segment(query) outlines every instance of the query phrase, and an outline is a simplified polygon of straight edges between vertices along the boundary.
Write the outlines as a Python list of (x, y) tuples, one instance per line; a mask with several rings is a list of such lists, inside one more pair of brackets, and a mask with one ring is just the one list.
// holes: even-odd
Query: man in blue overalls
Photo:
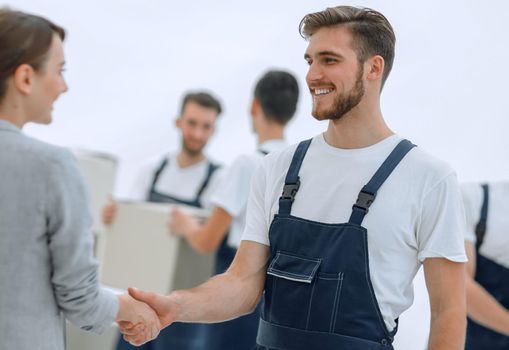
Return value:
[(507, 199), (509, 192), (509, 182), (504, 181), (481, 184), (475, 183), (462, 185), (462, 191), (465, 207), (467, 226), (465, 244), (469, 261), (467, 265), (467, 302), (469, 319), (467, 329), (466, 350), (502, 350), (509, 349), (509, 236), (508, 232), (509, 221)]
[[(155, 309), (164, 325), (177, 321), (213, 322), (234, 317), (252, 311), (263, 294), (265, 300), (257, 338), (259, 349), (346, 349), (350, 350), (391, 349), (398, 318), (413, 302), (412, 280), (423, 264), (431, 305), (431, 325), (429, 349), (463, 349), (466, 320), (464, 277), (465, 252), (463, 243), (464, 217), (459, 188), (454, 170), (392, 132), (384, 121), (380, 106), (381, 90), (393, 64), (395, 36), (391, 26), (382, 13), (364, 8), (340, 6), (305, 16), (300, 25), (301, 34), (310, 41), (304, 57), (309, 66), (306, 79), (313, 101), (312, 115), (318, 120), (328, 120), (326, 132), (300, 144), (266, 156), (253, 177), (243, 241), (229, 270), (194, 289), (177, 291), (165, 296), (134, 290), (129, 291), (136, 298), (146, 302)], [(123, 327), (125, 338), (132, 339), (131, 327)]]
[[(203, 152), (206, 145), (213, 133), (216, 120), (221, 111), (220, 103), (210, 94), (203, 92), (193, 92), (185, 95), (182, 104), (180, 115), (176, 121), (177, 128), (181, 131), (182, 139), (182, 146), (179, 152), (175, 154), (166, 154), (148, 161), (141, 169), (131, 192), (132, 199), (163, 203), (171, 203), (182, 204), (202, 208), (210, 207), (210, 195), (219, 182), (217, 166), (206, 157)], [(206, 325), (179, 323), (174, 327), (163, 330), (157, 339), (143, 345), (142, 349), (149, 350), (163, 350), (167, 349), (182, 350), (202, 350), (205, 346)], [(113, 202), (103, 209), (103, 222), (108, 225), (114, 220), (117, 205)], [(135, 348), (120, 338), (117, 346), (117, 350), (127, 350)]]
[[(227, 169), (211, 199), (214, 207), (206, 221), (202, 225), (194, 218), (175, 208), (172, 213), (170, 224), (174, 233), (184, 236), (192, 247), (197, 251), (206, 252), (216, 251), (215, 274), (225, 272), (232, 262), (240, 243), (245, 224), (247, 205), (252, 175), (265, 155), (289, 146), (284, 139), (285, 126), (292, 118), (296, 110), (299, 92), (297, 80), (290, 72), (278, 70), (269, 70), (257, 81), (250, 110), (253, 129), (257, 137), (258, 148), (254, 152), (237, 157)], [(212, 325), (207, 330), (207, 350), (225, 350), (252, 349), (255, 345), (261, 307), (259, 305), (253, 313), (233, 320)]]

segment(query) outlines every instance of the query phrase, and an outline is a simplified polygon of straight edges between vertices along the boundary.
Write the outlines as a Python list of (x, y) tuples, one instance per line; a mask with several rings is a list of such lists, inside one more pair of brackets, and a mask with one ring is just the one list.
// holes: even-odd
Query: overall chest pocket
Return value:
[(279, 250), (270, 262), (267, 272), (266, 291), (265, 298), (267, 305), (265, 319), (270, 322), (290, 327), (325, 332), (332, 332), (338, 316), (344, 276), (342, 272), (324, 273), (319, 270), (323, 262), (322, 258), (312, 258), (299, 256)]

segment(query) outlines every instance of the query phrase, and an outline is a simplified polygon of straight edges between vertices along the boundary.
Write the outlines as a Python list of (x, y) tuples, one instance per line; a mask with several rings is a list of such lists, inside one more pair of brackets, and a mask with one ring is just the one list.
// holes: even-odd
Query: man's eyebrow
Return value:
[(339, 58), (343, 58), (343, 56), (342, 55), (338, 53), (333, 51), (326, 50), (324, 51), (320, 51), (318, 54), (318, 56), (334, 56)]
[[(340, 54), (336, 52), (327, 50), (325, 50), (317, 53), (317, 56), (332, 56), (340, 58), (342, 58), (344, 57)], [(311, 55), (307, 53), (304, 54), (304, 59), (307, 60), (311, 59)]]

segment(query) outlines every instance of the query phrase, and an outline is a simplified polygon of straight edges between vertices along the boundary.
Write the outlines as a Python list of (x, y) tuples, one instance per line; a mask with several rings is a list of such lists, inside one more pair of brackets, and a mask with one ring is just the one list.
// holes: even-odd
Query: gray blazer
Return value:
[(118, 301), (114, 294), (99, 287), (97, 262), (93, 256), (93, 237), (91, 233), (91, 222), (84, 185), (72, 154), (67, 150), (38, 141), (25, 135), (17, 127), (0, 119), (0, 350), (65, 350), (64, 317), (83, 329), (100, 333), (112, 324), (118, 310)]

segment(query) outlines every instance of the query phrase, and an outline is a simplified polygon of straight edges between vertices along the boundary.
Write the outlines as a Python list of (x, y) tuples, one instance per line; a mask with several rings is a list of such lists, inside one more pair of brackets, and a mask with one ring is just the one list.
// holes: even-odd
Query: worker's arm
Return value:
[(184, 213), (176, 208), (172, 210), (169, 226), (170, 233), (185, 237), (192, 248), (198, 252), (203, 253), (213, 252), (218, 249), (232, 221), (232, 216), (222, 208), (215, 206), (210, 215), (203, 224), (193, 217)]
[(431, 324), (429, 342), (429, 350), (464, 350), (466, 318), (465, 275), (465, 264), (451, 261), (444, 258), (428, 258), (423, 262), (426, 284), (428, 290), (431, 310)]
[(467, 264), (466, 275), (467, 305), (468, 314), (471, 319), (480, 324), (495, 331), (509, 336), (509, 311), (506, 309), (489, 293), (478, 283), (474, 279), (476, 268), (476, 261), (475, 248), (472, 242), (465, 240), (465, 247), (469, 260)]
[[(213, 277), (201, 285), (192, 289), (175, 291), (166, 296), (140, 290), (130, 289), (129, 292), (132, 297), (147, 304), (156, 311), (164, 328), (174, 322), (218, 322), (232, 319), (253, 312), (261, 297), (265, 283), (266, 269), (269, 256), (269, 247), (262, 244), (249, 241), (243, 241), (230, 268), (224, 273)], [(125, 335), (126, 341), (146, 341), (146, 339), (141, 339), (135, 335)], [(125, 329), (121, 329), (124, 334)]]

